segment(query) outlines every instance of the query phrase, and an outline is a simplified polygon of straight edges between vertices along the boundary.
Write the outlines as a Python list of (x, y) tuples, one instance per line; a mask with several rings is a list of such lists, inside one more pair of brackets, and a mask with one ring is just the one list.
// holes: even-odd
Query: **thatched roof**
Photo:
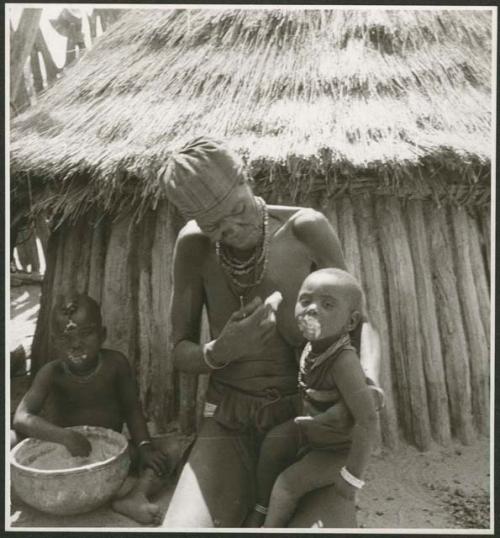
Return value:
[(491, 10), (337, 10), (261, 9), (129, 10), (31, 111), (16, 119), (12, 125), (11, 170), (14, 181), (28, 173), (35, 185), (46, 184), (55, 195), (50, 199), (74, 213), (96, 200), (108, 209), (119, 203), (148, 204), (161, 196), (157, 171), (172, 149), (193, 136), (204, 133), (225, 138), (247, 158), (259, 186), (276, 198), (281, 192), (296, 198), (313, 188), (330, 195), (346, 185), (384, 186), (398, 192), (450, 195), (454, 183), (465, 196), (488, 197), (491, 138)]

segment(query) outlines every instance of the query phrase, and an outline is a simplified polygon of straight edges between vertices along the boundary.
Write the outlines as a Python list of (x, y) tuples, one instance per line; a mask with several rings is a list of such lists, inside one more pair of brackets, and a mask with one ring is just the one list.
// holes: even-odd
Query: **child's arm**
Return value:
[(124, 356), (120, 356), (118, 361), (118, 369), (119, 387), (121, 399), (128, 429), (134, 443), (138, 448), (142, 465), (150, 467), (159, 475), (167, 473), (167, 457), (161, 452), (152, 448), (150, 437), (137, 393), (137, 387), (128, 362)]
[(71, 430), (60, 427), (46, 420), (38, 415), (42, 410), (47, 397), (51, 390), (54, 373), (55, 363), (48, 363), (42, 367), (36, 375), (30, 388), (19, 404), (14, 416), (13, 424), (16, 431), (27, 437), (32, 437), (43, 440), (63, 444), (73, 456), (87, 456), (91, 450), (91, 446), (86, 437), (79, 433)]

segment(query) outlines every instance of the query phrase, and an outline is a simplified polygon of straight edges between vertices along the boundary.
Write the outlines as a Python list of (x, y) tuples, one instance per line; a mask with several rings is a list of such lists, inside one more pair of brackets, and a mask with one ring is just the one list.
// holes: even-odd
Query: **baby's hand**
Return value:
[(71, 430), (65, 430), (65, 436), (63, 442), (64, 445), (71, 454), (73, 456), (81, 456), (85, 457), (89, 455), (92, 449), (91, 444), (85, 436), (78, 432)]
[(154, 449), (149, 443), (148, 445), (144, 445), (139, 448), (141, 466), (151, 468), (159, 476), (165, 476), (168, 472), (168, 459), (166, 455), (160, 450)]

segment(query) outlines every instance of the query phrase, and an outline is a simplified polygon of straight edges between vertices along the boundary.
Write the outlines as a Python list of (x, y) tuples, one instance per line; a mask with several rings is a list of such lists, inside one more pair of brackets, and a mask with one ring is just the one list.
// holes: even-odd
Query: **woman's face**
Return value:
[(260, 240), (262, 219), (252, 192), (247, 183), (241, 183), (235, 187), (228, 197), (219, 204), (216, 209), (212, 210), (208, 215), (204, 215), (196, 219), (198, 226), (213, 242), (219, 241), (230, 247), (239, 250), (245, 250), (255, 247)]

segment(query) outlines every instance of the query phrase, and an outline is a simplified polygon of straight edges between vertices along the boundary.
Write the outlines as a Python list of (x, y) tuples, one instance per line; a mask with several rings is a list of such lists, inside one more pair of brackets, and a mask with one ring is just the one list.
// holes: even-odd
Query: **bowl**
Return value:
[(92, 446), (92, 451), (88, 457), (73, 457), (63, 445), (32, 438), (25, 439), (11, 450), (11, 482), (13, 490), (25, 503), (41, 511), (56, 515), (74, 515), (90, 511), (108, 502), (118, 491), (127, 476), (130, 464), (130, 459), (127, 439), (121, 434), (105, 428), (89, 426), (79, 426), (69, 428), (79, 432), (87, 437)]

